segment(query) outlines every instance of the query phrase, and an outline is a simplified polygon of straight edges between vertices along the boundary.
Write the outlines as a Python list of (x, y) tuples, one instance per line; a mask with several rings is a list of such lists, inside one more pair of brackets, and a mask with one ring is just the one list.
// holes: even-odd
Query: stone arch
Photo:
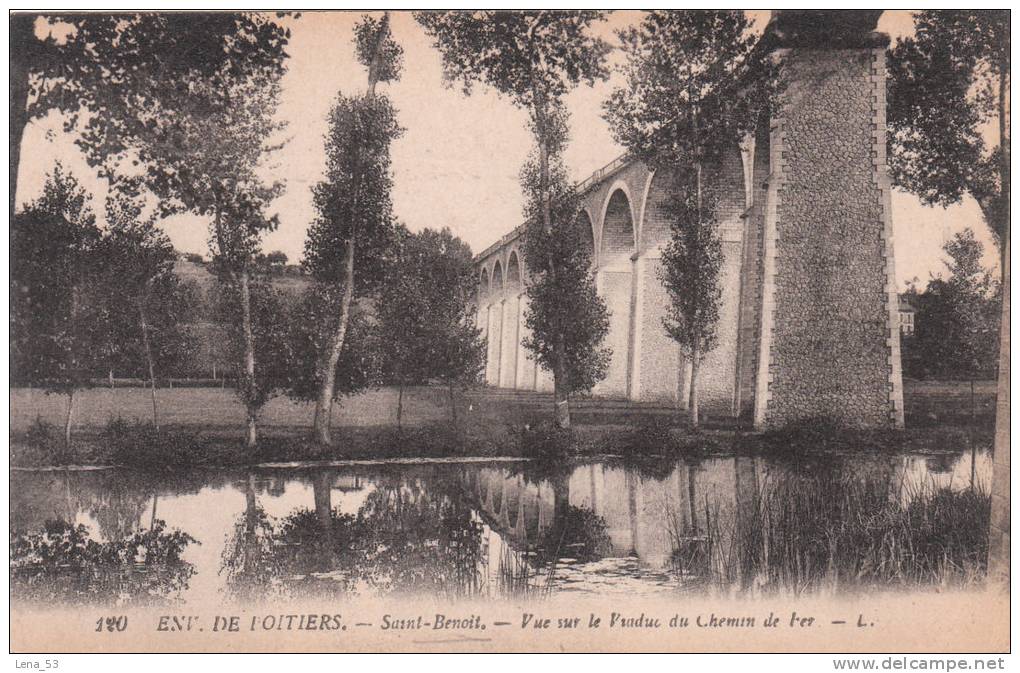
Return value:
[(499, 298), (503, 291), (504, 285), (502, 265), (500, 259), (495, 259), (490, 278), (491, 278), (490, 288), (491, 286), (490, 296), (495, 299)]
[(496, 259), (493, 266), (491, 276), (491, 287), (489, 295), (489, 303), (486, 377), (486, 383), (493, 386), (499, 386), (502, 347), (504, 296), (504, 281), (501, 260)]
[(635, 252), (637, 240), (636, 231), (636, 217), (634, 211), (634, 201), (625, 182), (617, 180), (607, 192), (609, 196), (602, 205), (602, 211), (599, 241), (599, 268), (605, 268), (607, 260), (603, 256), (608, 253), (616, 255), (608, 262), (618, 261), (626, 250), (626, 258)]
[(519, 255), (516, 249), (511, 249), (507, 259), (504, 283), (503, 316), (500, 374), (500, 387), (509, 388), (517, 388), (518, 365), (521, 331), (521, 293), (523, 286), (522, 272)]
[(669, 203), (672, 177), (669, 171), (661, 170), (651, 174), (647, 191), (646, 203), (640, 236), (639, 249), (642, 255), (658, 248), (666, 243), (670, 236), (670, 222)]
[(597, 388), (597, 392), (612, 397), (629, 397), (631, 393), (631, 373), (633, 365), (633, 334), (635, 303), (635, 279), (636, 239), (635, 220), (632, 202), (624, 183), (620, 182), (611, 189), (603, 211), (599, 257), (598, 289), (610, 312), (610, 329), (605, 343), (613, 350), (606, 378)]
[(578, 212), (576, 217), (582, 224), (587, 235), (585, 239), (587, 244), (593, 266), (597, 266), (597, 257), (595, 245), (595, 225), (587, 208), (581, 208)]
[(490, 293), (491, 287), (490, 275), (486, 266), (482, 265), (480, 269), (478, 286), (477, 291), (477, 300), (480, 307), (487, 301)]
[(519, 255), (516, 248), (512, 248), (509, 254), (506, 267), (506, 272), (504, 280), (504, 288), (506, 293), (518, 292), (522, 286), (523, 280)]
[(487, 266), (481, 265), (479, 273), (479, 279), (476, 296), (476, 327), (481, 330), (483, 339), (488, 339), (489, 308), (489, 299), (491, 292), (491, 288), (490, 275)]

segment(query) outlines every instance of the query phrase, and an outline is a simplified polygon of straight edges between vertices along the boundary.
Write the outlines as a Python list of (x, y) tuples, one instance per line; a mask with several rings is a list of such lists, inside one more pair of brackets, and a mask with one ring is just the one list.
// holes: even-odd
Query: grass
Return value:
[(986, 571), (991, 497), (981, 486), (960, 491), (928, 485), (905, 487), (891, 479), (822, 472), (807, 474), (785, 474), (761, 484), (751, 498), (739, 503), (734, 517), (722, 517), (706, 508), (700, 526), (690, 527), (680, 512), (669, 513), (673, 568), (690, 586), (718, 592), (797, 595), (808, 592), (845, 592), (864, 587), (971, 586), (982, 581)]
[(197, 466), (221, 466), (279, 462), (410, 457), (503, 456), (526, 457), (541, 465), (565, 464), (572, 456), (615, 455), (653, 477), (669, 459), (748, 452), (795, 457), (805, 453), (850, 452), (942, 452), (991, 445), (990, 425), (920, 427), (907, 430), (846, 430), (820, 418), (764, 433), (728, 431), (695, 431), (668, 419), (645, 418), (632, 425), (576, 425), (569, 431), (557, 429), (540, 413), (491, 404), (475, 405), (463, 397), (458, 402), (458, 425), (451, 423), (446, 390), (419, 388), (405, 394), (404, 426), (395, 427), (395, 392), (381, 389), (345, 401), (333, 411), (334, 445), (321, 448), (309, 440), (313, 406), (277, 397), (266, 406), (260, 419), (260, 442), (254, 451), (242, 446), (244, 411), (230, 389), (179, 389), (159, 391), (161, 431), (151, 427), (149, 393), (141, 389), (94, 389), (80, 395), (71, 447), (65, 446), (60, 429), (65, 400), (38, 390), (11, 389), (11, 464), (22, 467), (115, 464), (156, 471)]

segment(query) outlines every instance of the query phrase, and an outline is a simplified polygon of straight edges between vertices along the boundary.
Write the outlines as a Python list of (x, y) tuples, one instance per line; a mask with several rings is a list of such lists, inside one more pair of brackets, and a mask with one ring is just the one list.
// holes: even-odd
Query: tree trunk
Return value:
[(999, 364), (996, 409), (990, 526), (989, 539), (988, 576), (991, 583), (1008, 590), (1010, 571), (1010, 293), (1009, 247), (1010, 239), (1008, 232), (1003, 246), (1006, 252), (1001, 312)]
[(1002, 219), (999, 241), (1000, 255), (1000, 278), (1004, 286), (1007, 281), (1006, 267), (1007, 259), (1007, 242), (1009, 238), (1010, 221), (1011, 181), (1010, 152), (1011, 154), (1009, 127), (1006, 121), (1008, 96), (1007, 89), (1007, 80), (1010, 70), (1009, 62), (1000, 64), (999, 70), (998, 93), (998, 118), (1000, 149), (999, 163), (1002, 205), (998, 210), (999, 215)]
[(458, 422), (454, 385), (451, 381), (448, 385), (448, 391), (450, 404), (452, 424), (456, 430)]
[(257, 511), (257, 503), (254, 483), (255, 477), (253, 473), (249, 473), (245, 483), (245, 497), (246, 501), (245, 512), (245, 532), (250, 538), (254, 538), (255, 533), (258, 520)]
[(73, 418), (75, 395), (75, 391), (72, 387), (68, 394), (68, 400), (65, 419), (64, 432), (65, 446), (70, 448), (71, 442), (71, 433)]
[(554, 352), (555, 362), (553, 374), (554, 378), (554, 390), (555, 422), (558, 428), (567, 429), (571, 427), (571, 418), (569, 406), (569, 394), (568, 375), (566, 370), (565, 345), (565, 336), (561, 333), (556, 336)]
[[(333, 398), (335, 393), (335, 372), (344, 341), (349, 322), (350, 310), (353, 298), (355, 243), (356, 221), (351, 221), (351, 232), (346, 251), (344, 290), (341, 302), (340, 314), (326, 351), (319, 361), (320, 387), (313, 424), (313, 429), (316, 442), (321, 445), (331, 444), (330, 419)], [(368, 73), (367, 99), (374, 97), (381, 63), (381, 50), (384, 39), (388, 32), (389, 15), (386, 11), (381, 21), (388, 26), (384, 29), (380, 29)], [(352, 171), (353, 202), (352, 207), (353, 217), (357, 217), (357, 195), (359, 191), (361, 179), (359, 161), (356, 153)]]
[[(555, 426), (565, 429), (571, 426), (569, 403), (569, 387), (567, 379), (565, 334), (560, 329), (556, 335), (553, 349), (554, 409)], [(549, 191), (550, 178), (549, 155), (547, 144), (543, 135), (545, 127), (545, 116), (544, 109), (540, 103), (535, 110), (538, 120), (539, 174), (539, 187), (543, 225), (548, 236), (552, 233), (551, 201)], [(555, 283), (556, 271), (556, 263), (550, 251), (549, 264), (549, 272)]]
[[(701, 353), (699, 343), (704, 332), (704, 326), (699, 324), (698, 316), (700, 306), (693, 306), (693, 315), (687, 317), (691, 323), (691, 331), (695, 332), (691, 349), (691, 380), (689, 402), (688, 407), (691, 423), (694, 428), (699, 427), (699, 410), (698, 377)], [(702, 165), (699, 151), (699, 156), (695, 166), (696, 172), (696, 193), (697, 227), (704, 227), (702, 210), (703, 206)], [(700, 140), (697, 109), (696, 106), (693, 115), (695, 140), (696, 144), (700, 149)], [(697, 287), (693, 290), (697, 294)]]
[(691, 366), (691, 379), (689, 401), (688, 405), (691, 423), (694, 428), (699, 427), (699, 407), (698, 380), (700, 353), (696, 344), (692, 347)]
[(242, 315), (242, 324), (244, 343), (244, 374), (243, 393), (246, 407), (247, 423), (246, 448), (254, 448), (257, 441), (257, 423), (258, 407), (255, 402), (257, 395), (255, 349), (251, 310), (251, 299), (248, 270), (244, 269), (238, 274), (239, 280)]
[(12, 14), (10, 20), (10, 109), (9, 126), (10, 130), (9, 185), (10, 218), (15, 215), (20, 156), (23, 134), (28, 121), (27, 101), (28, 97), (32, 47), (36, 39), (34, 33), (35, 14)]
[(154, 373), (154, 364), (148, 332), (148, 328), (144, 306), (140, 301), (139, 304), (139, 312), (144, 349), (148, 368), (151, 394), (152, 412), (152, 419), (154, 428), (158, 433), (159, 429), (157, 410), (157, 402), (156, 383)]
[(399, 430), (402, 426), (402, 411), (403, 401), (404, 385), (403, 381), (398, 381), (398, 391), (397, 414), (397, 424)]
[(321, 472), (314, 477), (312, 482), (313, 490), (313, 496), (316, 514), (324, 535), (329, 535), (332, 530), (332, 515), (331, 492), (332, 486), (331, 473), (327, 472)]
[(354, 266), (354, 242), (353, 237), (348, 243), (346, 254), (345, 285), (341, 301), (340, 314), (327, 349), (320, 359), (319, 367), (320, 387), (313, 424), (316, 443), (324, 446), (331, 444), (330, 417), (335, 390), (336, 367), (340, 356), (349, 322), (350, 310), (353, 300)]

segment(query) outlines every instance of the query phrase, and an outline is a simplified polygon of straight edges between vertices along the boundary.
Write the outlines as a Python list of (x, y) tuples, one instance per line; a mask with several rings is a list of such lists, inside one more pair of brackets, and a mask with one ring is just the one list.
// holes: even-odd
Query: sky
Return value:
[[(468, 97), (458, 87), (444, 86), (440, 56), (408, 12), (392, 14), (393, 37), (404, 48), (404, 70), (398, 82), (379, 85), (396, 107), (404, 133), (391, 147), (394, 184), (392, 196), (396, 217), (412, 230), (448, 227), (478, 252), (521, 223), (523, 202), (517, 175), (532, 145), (524, 112), (486, 86), (476, 86)], [(280, 218), (280, 228), (264, 237), (264, 251), (283, 250), (293, 262), (301, 258), (307, 226), (315, 217), (310, 188), (321, 179), (325, 163), (323, 139), (327, 129), (326, 116), (338, 92), (349, 94), (365, 90), (366, 70), (355, 60), (352, 28), (360, 13), (308, 13), (289, 20), (292, 36), (277, 117), (287, 122), (286, 144), (271, 161), (275, 178), (286, 182), (286, 192), (272, 205)], [(926, 207), (910, 194), (894, 192), (892, 199), (897, 278), (902, 286), (915, 277), (923, 284), (931, 274), (944, 273), (942, 246), (955, 232), (971, 227), (985, 244), (987, 266), (995, 265), (995, 249), (978, 207), (971, 199), (945, 209)], [(106, 190), (63, 129), (57, 112), (29, 124), (23, 142), (17, 202), (29, 202), (41, 192), (46, 175), (58, 158), (95, 194), (94, 208), (101, 217)], [(601, 116), (603, 102), (621, 79), (616, 73), (607, 81), (574, 90), (567, 98), (572, 139), (563, 158), (578, 181), (623, 153)], [(182, 214), (163, 221), (163, 225), (178, 250), (208, 254), (208, 222), (200, 218)], [(878, 27), (896, 39), (910, 31), (910, 17), (904, 12), (886, 11)], [(596, 33), (615, 45), (614, 29), (638, 21), (641, 13), (621, 11), (594, 29)], [(756, 28), (763, 28), (768, 19), (768, 11), (751, 12)], [(619, 63), (619, 54), (614, 52), (610, 64)]]

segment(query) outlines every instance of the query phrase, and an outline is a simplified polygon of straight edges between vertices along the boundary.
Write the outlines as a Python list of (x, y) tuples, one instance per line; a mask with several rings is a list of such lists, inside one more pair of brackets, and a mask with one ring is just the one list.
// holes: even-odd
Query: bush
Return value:
[(96, 457), (87, 451), (83, 452), (76, 441), (69, 446), (65, 443), (63, 434), (59, 428), (37, 416), (29, 429), (11, 442), (10, 453), (12, 464), (23, 466), (62, 466), (95, 462)]
[(118, 417), (108, 422), (103, 432), (103, 439), (107, 442), (110, 458), (115, 464), (150, 469), (163, 469), (175, 467), (185, 467), (209, 463), (214, 456), (204, 446), (202, 440), (197, 434), (179, 431), (171, 433), (157, 431), (150, 423), (136, 421), (132, 422)]
[(533, 426), (528, 424), (522, 425), (511, 425), (508, 430), (512, 446), (519, 455), (539, 461), (557, 461), (568, 457), (576, 447), (576, 437), (571, 429), (560, 428), (550, 423), (541, 423)]
[(648, 456), (668, 456), (679, 452), (681, 446), (674, 435), (669, 422), (658, 418), (650, 418), (631, 428), (629, 432), (622, 437), (618, 447), (620, 454), (627, 458), (638, 458)]

